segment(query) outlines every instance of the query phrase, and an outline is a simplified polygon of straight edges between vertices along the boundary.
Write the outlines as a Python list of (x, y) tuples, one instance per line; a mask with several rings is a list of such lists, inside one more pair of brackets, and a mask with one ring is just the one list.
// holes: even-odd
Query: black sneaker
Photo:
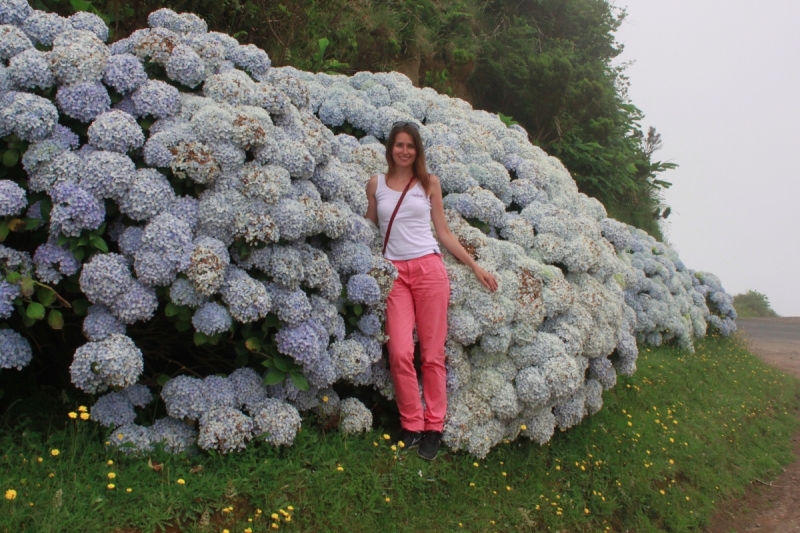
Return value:
[(437, 457), (441, 442), (442, 433), (438, 431), (426, 431), (423, 436), (418, 451), (418, 455), (424, 459), (432, 461)]
[(403, 444), (402, 448), (407, 450), (412, 449), (418, 447), (423, 436), (421, 432), (415, 432), (406, 430), (402, 430), (401, 434), (398, 442), (402, 442)]

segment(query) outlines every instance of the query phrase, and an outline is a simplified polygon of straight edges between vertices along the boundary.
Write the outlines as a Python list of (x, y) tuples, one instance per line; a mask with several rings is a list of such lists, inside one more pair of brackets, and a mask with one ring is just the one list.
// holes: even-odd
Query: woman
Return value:
[[(386, 322), (390, 366), (402, 429), (401, 439), (407, 448), (419, 447), (418, 454), (425, 459), (432, 460), (437, 457), (447, 407), (445, 358), (444, 347), (447, 334), (447, 314), (449, 299), (449, 281), (438, 246), (430, 227), (431, 220), (440, 243), (455, 257), (470, 267), (483, 285), (492, 291), (497, 290), (497, 281), (470, 256), (449, 229), (444, 214), (441, 185), (437, 177), (427, 172), (422, 141), (416, 123), (394, 123), (386, 145), (387, 175), (372, 176), (367, 185), (368, 206), (366, 218), (379, 225), (384, 242), (384, 256), (395, 265), (399, 274), (387, 299)], [(415, 325), (421, 348), (422, 378), (425, 406), (423, 410), (414, 362), (413, 330)], [(393, 217), (388, 240), (385, 235)], [(401, 197), (400, 206), (392, 218)]]

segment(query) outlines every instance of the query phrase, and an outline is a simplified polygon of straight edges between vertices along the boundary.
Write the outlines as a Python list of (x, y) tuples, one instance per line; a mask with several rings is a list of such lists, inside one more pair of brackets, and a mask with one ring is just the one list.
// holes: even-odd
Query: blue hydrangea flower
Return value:
[(122, 94), (133, 92), (147, 81), (147, 75), (143, 67), (141, 60), (131, 54), (121, 54), (109, 56), (103, 76), (103, 82), (118, 92)]
[(76, 260), (74, 255), (68, 248), (60, 246), (54, 243), (45, 243), (38, 247), (33, 257), (33, 261), (36, 269), (36, 276), (41, 282), (56, 284), (65, 276), (71, 276), (78, 272), (80, 268), (80, 262)]
[(144, 135), (141, 128), (132, 116), (122, 111), (111, 110), (96, 117), (88, 129), (89, 144), (99, 150), (105, 150), (123, 153), (140, 148), (144, 143)]
[(92, 32), (81, 30), (70, 30), (59, 35), (55, 40), (53, 48), (48, 57), (51, 69), (56, 80), (60, 83), (66, 85), (72, 85), (82, 83), (94, 83), (100, 81), (106, 68), (106, 62), (109, 57), (108, 50), (101, 40)]
[(215, 302), (208, 302), (201, 305), (192, 317), (192, 323), (196, 331), (203, 333), (210, 336), (229, 330), (232, 324), (232, 318), (226, 307)]
[(110, 109), (111, 101), (105, 86), (98, 82), (90, 82), (68, 86), (60, 85), (56, 94), (56, 102), (60, 110), (67, 115), (83, 122), (90, 122), (98, 116)]
[(178, 90), (164, 82), (156, 80), (150, 80), (141, 85), (132, 95), (132, 100), (136, 107), (137, 114), (141, 116), (150, 115), (157, 118), (161, 118), (171, 116), (178, 110), (179, 102)]
[(271, 66), (271, 60), (265, 52), (252, 44), (241, 45), (231, 52), (230, 58), (236, 66), (248, 71), (257, 81), (264, 81)]
[(229, 407), (218, 407), (205, 412), (200, 421), (200, 428), (198, 436), (198, 446), (203, 449), (212, 449), (224, 454), (245, 449), (247, 443), (253, 436), (253, 420), (239, 410)]
[(196, 15), (189, 13), (185, 13), (179, 14), (168, 8), (162, 8), (152, 12), (148, 16), (148, 25), (152, 28), (156, 28), (161, 27), (177, 33), (187, 34), (192, 33), (203, 34), (207, 32), (207, 26), (206, 22)]
[(365, 335), (372, 336), (379, 335), (382, 331), (383, 327), (378, 316), (372, 313), (362, 315), (358, 322), (358, 327)]
[(27, 36), (21, 30), (15, 26), (7, 25), (2, 25), (0, 28), (0, 59), (7, 60), (11, 58), (25, 50), (33, 48), (33, 44)]
[(19, 284), (12, 284), (5, 281), (0, 281), (0, 318), (6, 319), (10, 317), (14, 310), (13, 302), (20, 294)]
[(48, 100), (36, 95), (25, 93), (6, 93), (6, 97), (0, 97), (0, 122), (7, 128), (21, 139), (27, 141), (38, 141), (46, 138), (53, 132), (58, 120), (58, 109)]
[(190, 450), (197, 445), (197, 431), (193, 426), (171, 417), (167, 417), (156, 420), (151, 429), (151, 440), (154, 445), (162, 445), (165, 451), (176, 454)]
[(101, 41), (105, 42), (108, 40), (109, 32), (108, 28), (103, 20), (97, 14), (81, 11), (70, 16), (67, 20), (74, 29), (89, 31), (95, 34)]
[(136, 415), (133, 405), (125, 394), (121, 392), (111, 392), (98, 399), (91, 409), (91, 419), (104, 426), (115, 428), (127, 424), (131, 424), (134, 422)]
[(328, 340), (328, 334), (320, 324), (312, 319), (293, 326), (284, 326), (276, 334), (275, 338), (279, 352), (291, 356), (299, 363), (311, 366), (316, 363), (327, 346)]
[(176, 198), (174, 191), (166, 177), (157, 170), (146, 168), (136, 170), (136, 175), (128, 188), (119, 200), (120, 211), (132, 219), (138, 221), (149, 220), (168, 208)]
[(228, 378), (232, 385), (236, 396), (236, 400), (237, 404), (242, 406), (252, 414), (263, 401), (267, 399), (268, 395), (266, 386), (264, 384), (263, 379), (254, 369), (247, 367), (243, 367), (232, 372)]
[(80, 347), (76, 350), (70, 372), (73, 384), (85, 392), (92, 394), (103, 391), (110, 387), (127, 387), (136, 383), (143, 370), (143, 357), (141, 352), (130, 338), (124, 335), (115, 334), (97, 342), (90, 342)]
[(351, 434), (361, 433), (372, 429), (373, 420), (372, 413), (361, 401), (356, 398), (348, 398), (341, 401), (340, 405), (341, 421), (339, 427), (344, 433)]
[(377, 305), (381, 299), (381, 292), (376, 279), (370, 275), (364, 274), (356, 274), (349, 279), (347, 285), (347, 291), (348, 299), (355, 303), (362, 303), (368, 305)]
[(32, 14), (26, 18), (22, 25), (22, 29), (31, 39), (34, 43), (38, 43), (47, 46), (51, 46), (57, 35), (72, 28), (67, 20), (54, 13), (51, 13), (35, 10)]
[(51, 87), (55, 82), (47, 60), (47, 54), (34, 49), (28, 49), (18, 54), (11, 58), (7, 72), (10, 78), (17, 87), (28, 89), (33, 89), (37, 88), (44, 89)]
[(88, 315), (84, 319), (82, 329), (85, 337), (91, 341), (100, 341), (114, 334), (119, 334), (124, 335), (127, 327), (123, 324), (113, 315), (108, 307), (102, 304), (95, 304), (89, 307)]
[(81, 187), (99, 199), (111, 198), (119, 201), (124, 195), (137, 176), (135, 163), (127, 155), (116, 152), (97, 150), (90, 153), (84, 157), (84, 173), (80, 182)]
[(51, 233), (56, 234), (60, 233), (66, 236), (78, 237), (83, 229), (97, 229), (105, 219), (105, 206), (89, 192), (75, 184), (68, 183), (55, 186), (51, 191), (51, 196), (53, 203), (53, 208), (51, 212)]
[(19, 370), (28, 365), (32, 359), (32, 351), (27, 340), (14, 330), (8, 329), (0, 329), (0, 368), (4, 368), (8, 369), (15, 368)]
[(161, 397), (165, 404), (168, 416), (178, 419), (182, 419), (187, 418), (193, 420), (199, 419), (203, 414), (207, 408), (207, 401), (204, 395), (204, 390), (203, 381), (197, 378), (186, 376), (177, 376), (166, 383), (161, 392)]
[(231, 265), (226, 273), (225, 280), (221, 288), (222, 299), (227, 306), (233, 318), (239, 322), (246, 323), (252, 322), (264, 317), (269, 313), (272, 303), (264, 285), (250, 277), (247, 273)]
[(192, 47), (185, 45), (179, 45), (173, 49), (172, 53), (166, 63), (166, 73), (169, 78), (179, 83), (188, 87), (193, 88), (202, 83), (205, 79), (207, 74), (206, 65), (202, 58), (196, 53)]
[(94, 255), (83, 267), (79, 280), (81, 290), (91, 302), (104, 304), (110, 307), (116, 300), (134, 284), (128, 264), (124, 257), (118, 254), (110, 253)]
[(33, 8), (28, 4), (27, 0), (5, 0), (0, 3), (0, 24), (9, 24), (18, 25), (24, 22), (33, 12)]
[(261, 437), (267, 442), (275, 446), (291, 446), (301, 425), (301, 417), (296, 408), (288, 403), (274, 398), (268, 398), (252, 409), (255, 434)]
[(12, 216), (21, 213), (27, 206), (27, 200), (25, 191), (14, 182), (10, 180), (0, 180), (0, 216)]
[(132, 324), (138, 321), (146, 321), (151, 319), (154, 315), (159, 306), (159, 302), (155, 288), (147, 286), (139, 282), (135, 282), (115, 301), (109, 306), (113, 314), (124, 324)]

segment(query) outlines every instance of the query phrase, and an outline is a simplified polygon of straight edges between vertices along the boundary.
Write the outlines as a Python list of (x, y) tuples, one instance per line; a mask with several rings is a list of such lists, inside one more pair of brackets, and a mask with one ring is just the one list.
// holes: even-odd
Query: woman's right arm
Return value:
[(377, 176), (372, 176), (367, 183), (366, 188), (366, 192), (368, 200), (368, 206), (365, 218), (371, 221), (376, 225), (378, 225), (377, 207), (376, 193), (377, 189)]

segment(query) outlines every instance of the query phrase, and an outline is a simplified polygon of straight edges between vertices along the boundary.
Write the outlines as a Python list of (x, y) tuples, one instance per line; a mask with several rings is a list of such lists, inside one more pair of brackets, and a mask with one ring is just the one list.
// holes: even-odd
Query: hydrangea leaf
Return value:
[(26, 311), (26, 315), (31, 319), (35, 320), (39, 320), (45, 317), (45, 307), (40, 303), (36, 302), (32, 302), (28, 304)]

